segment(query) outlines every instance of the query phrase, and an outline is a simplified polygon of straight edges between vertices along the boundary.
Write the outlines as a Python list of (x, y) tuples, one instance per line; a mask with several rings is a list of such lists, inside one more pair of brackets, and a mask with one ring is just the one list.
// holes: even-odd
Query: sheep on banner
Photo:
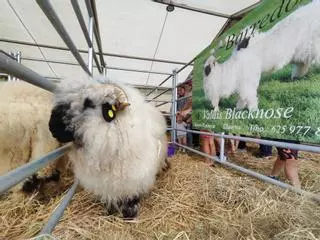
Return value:
[(218, 63), (214, 53), (209, 56), (204, 65), (204, 82), (203, 84), (206, 97), (210, 100), (216, 112), (219, 110), (219, 104), (220, 98), (228, 97), (235, 92), (239, 94), (239, 99), (237, 103), (237, 109), (241, 109), (248, 107), (249, 110), (258, 108), (258, 102), (257, 91), (260, 79), (262, 73), (278, 70), (290, 63), (294, 64), (291, 77), (294, 79), (304, 76), (308, 71), (310, 65), (320, 62), (320, 2), (314, 1), (301, 7), (278, 23), (268, 31), (256, 34), (252, 37), (244, 39), (238, 46), (228, 60), (221, 64)]

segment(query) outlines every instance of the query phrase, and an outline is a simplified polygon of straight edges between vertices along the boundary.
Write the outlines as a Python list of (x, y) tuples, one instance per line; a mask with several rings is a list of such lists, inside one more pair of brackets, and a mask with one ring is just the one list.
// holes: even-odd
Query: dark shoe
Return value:
[(280, 178), (275, 176), (269, 175), (268, 177), (278, 181), (280, 181)]

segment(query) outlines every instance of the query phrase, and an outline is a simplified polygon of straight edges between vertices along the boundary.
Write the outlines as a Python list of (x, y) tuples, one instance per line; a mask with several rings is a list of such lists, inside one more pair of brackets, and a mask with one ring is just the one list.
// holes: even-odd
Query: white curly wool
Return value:
[(257, 89), (260, 81), (261, 73), (274, 71), (282, 68), (289, 63), (293, 63), (294, 67), (292, 73), (292, 78), (300, 77), (306, 74), (311, 64), (320, 63), (320, 4), (318, 0), (301, 7), (278, 23), (272, 28), (269, 31), (257, 34), (249, 40), (248, 47), (233, 52), (232, 56), (225, 62), (221, 64), (217, 63), (216, 58), (211, 55), (204, 64), (204, 68), (210, 66), (211, 71), (209, 75), (204, 77), (204, 89), (206, 97), (211, 100), (212, 104), (217, 112), (220, 98), (228, 97), (233, 93), (239, 93), (239, 99), (236, 107), (240, 109), (247, 107), (250, 109), (258, 109)]
[[(0, 175), (5, 173), (32, 160), (36, 159), (57, 148), (60, 144), (52, 137), (48, 127), (48, 123), (50, 116), (52, 94), (42, 89), (20, 80), (19, 82), (0, 82), (0, 135), (1, 139), (0, 150)], [(41, 171), (39, 175), (44, 175), (52, 168), (48, 167)]]
[[(72, 117), (69, 127), (74, 129), (75, 141), (75, 146), (69, 153), (69, 157), (73, 164), (75, 174), (84, 188), (105, 201), (112, 201), (145, 193), (149, 191), (155, 183), (156, 175), (165, 162), (167, 147), (165, 134), (166, 130), (166, 123), (160, 111), (145, 101), (144, 97), (136, 89), (122, 84), (108, 81), (104, 85), (92, 79), (89, 81), (81, 81), (65, 82), (60, 87), (56, 95), (55, 101), (56, 105), (66, 103), (70, 103), (70, 108), (67, 113)], [(107, 102), (112, 104), (116, 101), (118, 94), (116, 89), (123, 89), (126, 96), (122, 96), (124, 101), (126, 97), (130, 105), (123, 110), (117, 112), (116, 118), (112, 122), (107, 122), (102, 115), (102, 104)], [(95, 107), (83, 109), (83, 105), (86, 98), (91, 100)]]

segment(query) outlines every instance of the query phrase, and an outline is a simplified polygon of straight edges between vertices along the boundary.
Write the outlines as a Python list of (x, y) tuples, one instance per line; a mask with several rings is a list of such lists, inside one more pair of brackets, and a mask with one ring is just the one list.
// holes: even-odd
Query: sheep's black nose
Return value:
[(68, 111), (70, 107), (70, 104), (63, 104), (55, 106), (51, 113), (51, 117), (49, 123), (49, 128), (51, 132), (53, 137), (57, 139), (60, 142), (64, 143), (69, 142), (74, 140), (74, 131), (68, 128), (71, 119), (68, 115)]
[(208, 64), (205, 68), (205, 75), (208, 76), (210, 74), (211, 70), (211, 66), (209, 65)]

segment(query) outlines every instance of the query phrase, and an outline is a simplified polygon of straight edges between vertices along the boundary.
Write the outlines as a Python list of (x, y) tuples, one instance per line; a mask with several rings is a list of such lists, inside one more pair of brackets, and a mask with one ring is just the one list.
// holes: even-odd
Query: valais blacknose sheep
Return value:
[(166, 155), (167, 151), (165, 119), (157, 109), (145, 101), (142, 95), (134, 88), (115, 82), (100, 83), (92, 80), (66, 82), (61, 85), (55, 95), (55, 103), (49, 124), (52, 134), (60, 142), (74, 141), (74, 147), (69, 153), (69, 158), (73, 165), (73, 170), (81, 185), (88, 191), (92, 193), (108, 204), (109, 207), (122, 212), (123, 218), (135, 218), (138, 212), (138, 205), (141, 195), (148, 192), (155, 183), (157, 172), (167, 167)]
[[(48, 123), (52, 106), (52, 94), (40, 88), (20, 80), (19, 82), (0, 82), (0, 135), (1, 139), (0, 150), (0, 175), (4, 174), (9, 171), (14, 169), (30, 161), (38, 158), (59, 147), (57, 140), (52, 137), (48, 127)], [(42, 189), (44, 183), (48, 181), (59, 181), (59, 173), (65, 168), (65, 158), (60, 158), (58, 161), (39, 171), (40, 172), (26, 181), (23, 186), (23, 190), (30, 192)]]
[(211, 101), (216, 112), (218, 110), (220, 98), (228, 97), (233, 93), (238, 93), (239, 97), (237, 104), (238, 110), (247, 107), (250, 109), (258, 109), (257, 90), (262, 72), (268, 72), (280, 69), (290, 63), (295, 64), (292, 73), (292, 78), (300, 77), (306, 74), (311, 64), (320, 62), (320, 5), (319, 1), (314, 1), (301, 7), (278, 23), (267, 32), (256, 34), (250, 39), (245, 39), (241, 42), (228, 60), (221, 64), (218, 63), (216, 57), (212, 55), (207, 59), (204, 65), (204, 89), (206, 97)]

